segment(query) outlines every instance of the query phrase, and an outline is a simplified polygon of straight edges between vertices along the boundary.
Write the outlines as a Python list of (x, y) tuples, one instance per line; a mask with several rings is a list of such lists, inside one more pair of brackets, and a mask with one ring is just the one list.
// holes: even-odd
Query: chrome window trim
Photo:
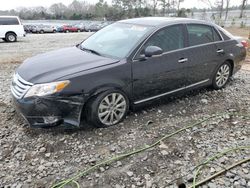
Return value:
[(207, 79), (202, 81), (201, 81), (187, 86), (176, 89), (168, 92), (164, 93), (154, 96), (144, 99), (137, 101), (134, 102), (134, 104), (137, 104), (152, 100), (157, 98), (171, 94), (176, 92), (181, 91), (185, 89), (187, 89), (201, 84), (205, 83), (209, 81), (209, 79)]
[(139, 59), (135, 59), (135, 58), (144, 45), (149, 39), (153, 35), (157, 32), (165, 27), (177, 25), (180, 25), (185, 24), (183, 25), (192, 24), (203, 25), (213, 27), (219, 34), (222, 40), (218, 41), (211, 42), (197, 45), (192, 46), (188, 46), (183, 48), (178, 49), (169, 51), (167, 52), (162, 53), (162, 55), (166, 55), (166, 54), (180, 51), (189, 49), (197, 47), (201, 47), (203, 46), (212, 44), (225, 42), (225, 41), (221, 34), (215, 26), (209, 24), (201, 23), (177, 23), (179, 24), (175, 24), (164, 26), (159, 28), (148, 36), (138, 49), (132, 59), (132, 63), (133, 62), (141, 61)]

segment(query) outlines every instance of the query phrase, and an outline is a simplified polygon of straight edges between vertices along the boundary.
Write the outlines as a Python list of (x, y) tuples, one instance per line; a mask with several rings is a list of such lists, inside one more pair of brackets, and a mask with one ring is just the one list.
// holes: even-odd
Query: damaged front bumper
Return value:
[(62, 125), (69, 127), (80, 127), (81, 113), (83, 108), (84, 102), (84, 96), (80, 95), (76, 95), (74, 96), (61, 97), (57, 96), (35, 97), (17, 99), (13, 97), (13, 100), (17, 110), (18, 110), (31, 127), (35, 127), (44, 128), (57, 126)]

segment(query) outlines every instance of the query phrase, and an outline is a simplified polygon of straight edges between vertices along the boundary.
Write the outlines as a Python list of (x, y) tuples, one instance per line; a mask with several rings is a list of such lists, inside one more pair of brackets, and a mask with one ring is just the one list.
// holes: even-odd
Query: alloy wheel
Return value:
[(230, 74), (230, 68), (228, 64), (223, 64), (219, 69), (217, 72), (216, 76), (216, 80), (215, 80), (218, 87), (223, 87), (227, 82), (229, 78)]
[(8, 41), (13, 42), (16, 40), (15, 36), (11, 34), (9, 35), (8, 36)]
[(125, 97), (122, 94), (118, 93), (110, 93), (110, 94), (104, 97), (100, 103), (98, 109), (98, 115), (99, 119), (103, 124), (108, 126), (113, 125), (119, 122), (123, 117), (126, 112), (127, 104)]

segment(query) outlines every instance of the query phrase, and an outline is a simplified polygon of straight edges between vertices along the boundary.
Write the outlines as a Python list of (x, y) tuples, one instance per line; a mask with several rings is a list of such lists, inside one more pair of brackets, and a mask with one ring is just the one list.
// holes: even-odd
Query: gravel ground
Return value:
[[(20, 42), (12, 44), (0, 42), (0, 124), (0, 187), (49, 187), (54, 183), (90, 167), (104, 159), (150, 144), (162, 137), (198, 120), (216, 113), (236, 112), (248, 115), (250, 111), (250, 72), (244, 69), (238, 72), (224, 90), (215, 91), (208, 88), (195, 91), (179, 97), (159, 100), (151, 104), (144, 106), (129, 114), (123, 123), (106, 129), (98, 129), (85, 125), (79, 130), (71, 131), (52, 129), (30, 129), (16, 113), (11, 103), (9, 86), (14, 69), (18, 66), (19, 62), (31, 55), (66, 46), (71, 46), (82, 40), (89, 33), (72, 33), (69, 34), (29, 35)], [(211, 156), (225, 149), (241, 146), (250, 146), (250, 120), (241, 116), (234, 117), (222, 114), (219, 118), (210, 120), (183, 132), (164, 141), (154, 148), (144, 152), (113, 163), (100, 168), (86, 176), (78, 180), (81, 187), (119, 188), (132, 187), (155, 187), (175, 187), (179, 184), (184, 183), (190, 187), (194, 171), (193, 168)], [(201, 188), (218, 188), (223, 187), (250, 188), (250, 163), (246, 163), (235, 168), (205, 184)], [(239, 160), (250, 157), (250, 149), (230, 153), (204, 168), (198, 178), (199, 181), (207, 177)]]

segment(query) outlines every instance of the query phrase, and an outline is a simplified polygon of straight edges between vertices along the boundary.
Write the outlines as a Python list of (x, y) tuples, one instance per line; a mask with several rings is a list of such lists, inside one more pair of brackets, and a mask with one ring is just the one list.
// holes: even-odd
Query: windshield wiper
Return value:
[(102, 56), (100, 53), (92, 49), (90, 49), (80, 46), (80, 49), (86, 51), (88, 51), (97, 55)]

